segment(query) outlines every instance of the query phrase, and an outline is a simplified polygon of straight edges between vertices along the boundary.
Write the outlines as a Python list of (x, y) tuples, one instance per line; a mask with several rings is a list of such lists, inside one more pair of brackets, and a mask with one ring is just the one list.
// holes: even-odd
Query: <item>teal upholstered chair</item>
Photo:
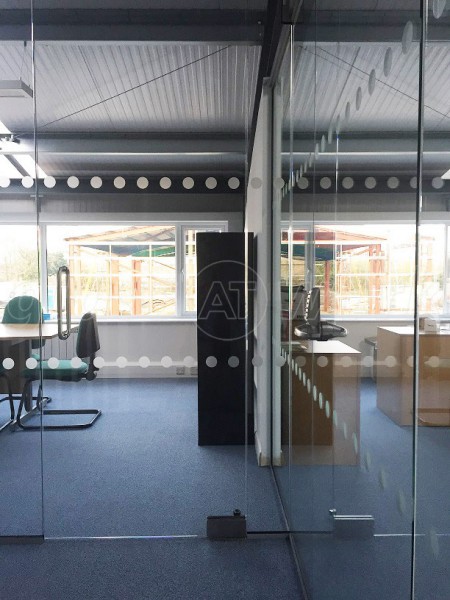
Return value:
[(24, 295), (15, 297), (10, 300), (5, 307), (2, 322), (12, 324), (35, 324), (42, 321), (42, 310), (41, 305), (38, 299), (32, 296), (28, 296)]
[[(25, 426), (22, 420), (22, 412), (29, 402), (33, 381), (39, 381), (42, 373), (42, 380), (54, 380), (68, 382), (77, 382), (83, 379), (93, 380), (96, 376), (98, 370), (94, 364), (95, 355), (100, 348), (96, 316), (92, 313), (86, 313), (82, 318), (79, 325), (76, 347), (76, 354), (79, 359), (87, 359), (87, 363), (82, 360), (77, 363), (71, 360), (60, 360), (56, 368), (52, 368), (47, 360), (43, 360), (33, 369), (27, 368), (23, 370), (22, 374), (26, 381), (22, 395), (16, 422), (19, 427), (26, 430), (40, 430), (40, 426)], [(43, 410), (42, 415), (92, 415), (91, 420), (83, 423), (56, 425), (45, 425), (44, 430), (51, 430), (83, 429), (91, 426), (101, 414), (101, 410), (93, 409), (77, 409), (75, 410)], [(41, 388), (37, 396), (41, 396)]]
[[(40, 301), (32, 296), (25, 295), (12, 298), (7, 304), (4, 311), (2, 322), (6, 324), (38, 324), (43, 322), (43, 313)], [(44, 344), (37, 340), (33, 340), (31, 345), (34, 350), (38, 349)], [(39, 359), (39, 355), (34, 355), (35, 359)]]
[[(23, 295), (15, 297), (8, 301), (3, 313), (2, 323), (9, 324), (38, 324), (43, 322), (43, 313), (40, 301), (35, 297), (27, 295)], [(35, 340), (31, 340), (31, 356), (37, 360), (41, 360), (39, 352), (32, 352), (39, 350), (45, 343), (45, 341)], [(10, 400), (21, 400), (22, 395), (14, 394), (9, 393)], [(29, 412), (31, 409), (31, 400), (37, 401), (37, 397), (29, 398), (29, 403), (26, 407)], [(44, 401), (51, 402), (50, 398), (46, 397)], [(2, 398), (2, 401), (9, 398)]]

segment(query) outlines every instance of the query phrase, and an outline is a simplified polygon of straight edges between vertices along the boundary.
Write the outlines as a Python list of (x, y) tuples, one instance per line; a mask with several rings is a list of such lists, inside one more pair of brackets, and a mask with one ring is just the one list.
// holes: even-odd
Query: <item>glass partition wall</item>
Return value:
[[(450, 221), (448, 216), (449, 168), (448, 139), (450, 125), (446, 108), (450, 91), (450, 81), (447, 67), (450, 57), (449, 37), (445, 33), (449, 24), (448, 3), (441, 1), (425, 2), (423, 26), (424, 43), (422, 61), (423, 92), (421, 154), (419, 177), (422, 181), (422, 189), (418, 238), (418, 314), (416, 380), (416, 412), (415, 416), (416, 444), (416, 534), (414, 584), (417, 597), (446, 598), (449, 587), (448, 565), (450, 556), (449, 537), (449, 480), (448, 468), (450, 447), (449, 360), (449, 320), (448, 230)], [(432, 232), (440, 232), (439, 243), (433, 243)]]
[[(54, 317), (56, 279), (49, 259), (54, 256), (71, 270), (71, 315), (76, 326), (85, 313), (96, 313), (100, 344), (94, 359), (96, 379), (73, 383), (45, 381), (45, 388), (59, 406), (102, 410), (102, 414), (91, 428), (82, 431), (44, 432), (44, 508), (47, 537), (206, 535), (206, 516), (231, 514), (236, 507), (246, 514), (245, 479), (245, 438), (226, 446), (210, 438), (202, 443), (197, 375), (206, 368), (197, 362), (197, 316), (196, 261), (200, 235), (242, 231), (242, 222), (236, 209), (245, 188), (245, 151), (247, 87), (252, 85), (258, 58), (257, 50), (235, 45), (172, 42), (158, 43), (132, 36), (100, 42), (94, 39), (45, 41), (45, 29), (37, 25), (35, 51), (38, 152), (56, 176), (51, 186), (43, 185), (40, 221), (47, 238), (47, 310)], [(211, 376), (235, 379), (244, 368), (238, 349), (225, 357), (212, 349), (206, 367)], [(209, 152), (209, 145), (221, 126), (226, 132), (233, 122), (239, 151), (223, 169), (221, 152)], [(237, 77), (244, 102), (239, 110), (230, 102), (219, 117), (219, 105)], [(49, 356), (78, 363), (73, 347), (52, 347)], [(218, 193), (229, 200), (230, 210), (210, 210)], [(234, 417), (236, 430), (244, 430), (244, 408)], [(245, 406), (245, 386), (237, 399)], [(68, 3), (68, 15), (77, 9), (76, 3)], [(71, 452), (61, 452), (61, 445), (70, 443)], [(45, 9), (45, 2), (35, 1), (35, 7)], [(134, 18), (145, 18), (141, 9)]]
[(449, 431), (447, 322), (448, 246), (446, 115), (445, 65), (449, 54), (443, 33), (449, 18), (444, 2), (416, 3), (378, 10), (369, 2), (330, 11), (330, 2), (304, 2), (298, 23), (291, 27), (291, 37), (274, 90), (273, 191), (273, 458), (275, 475), (309, 597), (323, 600), (341, 598), (444, 598), (448, 592), (448, 545), (448, 474)]
[[(39, 360), (42, 354), (41, 320), (38, 307), (41, 248), (38, 224), (38, 202), (36, 177), (39, 167), (35, 160), (34, 101), (34, 86), (31, 2), (22, 2), (21, 7), (23, 39), (11, 34), (11, 28), (3, 27), (0, 36), (0, 228), (1, 232), (0, 265), (0, 440), (2, 455), (0, 471), (0, 541), (19, 540), (27, 542), (40, 541), (43, 535), (42, 439), (39, 425), (40, 413), (36, 402), (40, 380)], [(34, 369), (36, 384), (33, 394), (27, 398), (28, 411), (39, 428), (24, 445), (21, 435), (11, 432), (19, 408), (24, 381), (24, 370), (29, 367)], [(1, 8), (2, 22), (8, 22), (8, 10)]]
[[(239, 296), (240, 288), (230, 292), (247, 303), (236, 317), (244, 328), (239, 351), (230, 346), (227, 355), (212, 352), (199, 366), (197, 352), (197, 252), (201, 235), (242, 234), (248, 138), (261, 47), (251, 42), (171, 41), (171, 22), (165, 24), (165, 42), (142, 40), (143, 27), (151, 27), (142, 1), (139, 8), (99, 1), (84, 9), (69, 1), (53, 13), (47, 2), (35, 0), (29, 18), (26, 41), (1, 40), (0, 127), (0, 208), (2, 247), (0, 254), (0, 318), (7, 313), (7, 302), (21, 295), (37, 299), (35, 321), (26, 322), (27, 330), (15, 339), (3, 328), (0, 380), (4, 397), (11, 382), (14, 399), (1, 401), (1, 426), (18, 415), (23, 389), (28, 403), (21, 407), (21, 422), (0, 432), (3, 448), (0, 535), (56, 538), (126, 536), (205, 536), (207, 515), (231, 515), (236, 508), (247, 516), (247, 528), (265, 530), (279, 526), (278, 506), (269, 468), (260, 470), (254, 450), (250, 374), (253, 356), (245, 357), (250, 296)], [(201, 366), (214, 381), (240, 382), (232, 392), (239, 410), (225, 406), (224, 412), (241, 438), (199, 445), (197, 373)], [(253, 251), (245, 242), (241, 262), (242, 272)], [(100, 41), (96, 34), (107, 30), (112, 39)], [(128, 23), (118, 25), (126, 8)], [(13, 18), (23, 19), (24, 10), (16, 11)], [(239, 285), (249, 282), (245, 272)], [(276, 526), (266, 524), (273, 517)]]

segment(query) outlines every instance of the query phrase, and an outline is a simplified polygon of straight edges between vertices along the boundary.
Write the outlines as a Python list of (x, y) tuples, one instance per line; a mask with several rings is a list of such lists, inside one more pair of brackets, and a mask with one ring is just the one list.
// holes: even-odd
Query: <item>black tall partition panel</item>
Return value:
[[(198, 351), (198, 399), (199, 445), (230, 444), (245, 444), (247, 427), (249, 443), (253, 442), (253, 403), (251, 394), (253, 378), (251, 368), (253, 325), (253, 302), (252, 291), (254, 287), (253, 254), (253, 234), (204, 232), (197, 234), (197, 329)], [(247, 235), (247, 271), (246, 266), (245, 235)], [(246, 315), (246, 305), (251, 308)], [(250, 359), (246, 362), (246, 350)], [(246, 387), (248, 391), (248, 398), (246, 403)]]

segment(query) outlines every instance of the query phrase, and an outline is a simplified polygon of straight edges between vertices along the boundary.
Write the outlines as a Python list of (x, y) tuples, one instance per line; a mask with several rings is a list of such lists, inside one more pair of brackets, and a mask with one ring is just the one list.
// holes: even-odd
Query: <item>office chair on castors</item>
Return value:
[[(91, 380), (95, 379), (98, 369), (94, 364), (95, 355), (100, 348), (96, 316), (92, 313), (86, 313), (80, 320), (76, 348), (76, 354), (79, 359), (87, 358), (89, 362), (69, 360), (60, 360), (58, 365), (54, 369), (49, 365), (47, 360), (42, 361), (36, 368), (23, 370), (22, 375), (26, 380), (21, 399), (16, 420), (17, 426), (24, 430), (40, 430), (41, 426), (34, 426), (24, 425), (21, 419), (23, 409), (29, 402), (33, 381), (39, 381), (42, 375), (42, 380), (53, 380), (69, 382), (77, 382), (83, 379)], [(70, 410), (43, 410), (42, 415), (93, 415), (90, 420), (82, 423), (55, 425), (44, 425), (43, 430), (60, 430), (83, 429), (91, 427), (101, 414), (101, 410), (93, 409), (72, 409)], [(41, 394), (41, 386), (39, 386), (38, 398)]]

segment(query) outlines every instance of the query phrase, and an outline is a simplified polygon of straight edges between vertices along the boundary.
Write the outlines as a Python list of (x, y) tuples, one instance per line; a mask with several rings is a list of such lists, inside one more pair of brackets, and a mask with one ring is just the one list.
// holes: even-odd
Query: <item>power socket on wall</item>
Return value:
[(185, 375), (185, 367), (183, 367), (179, 366), (181, 367), (176, 367), (176, 375)]

